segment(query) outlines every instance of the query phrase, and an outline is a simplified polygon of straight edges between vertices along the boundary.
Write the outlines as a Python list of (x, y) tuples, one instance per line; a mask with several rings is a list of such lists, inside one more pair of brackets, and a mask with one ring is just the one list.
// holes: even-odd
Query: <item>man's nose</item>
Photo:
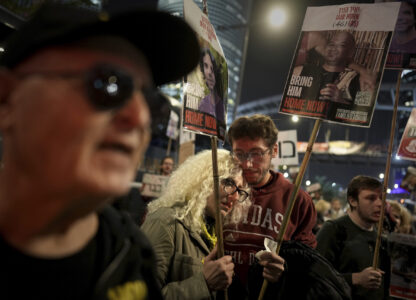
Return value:
[(116, 112), (114, 118), (117, 127), (124, 130), (130, 130), (134, 128), (149, 129), (150, 127), (151, 120), (149, 108), (146, 102), (146, 100), (142, 92), (138, 91), (135, 91), (125, 105)]
[(234, 193), (227, 195), (227, 201), (233, 204), (239, 199), (239, 195), (238, 191), (235, 191)]
[(251, 158), (247, 157), (246, 158), (242, 160), (240, 164), (241, 164), (241, 166), (243, 169), (252, 167), (253, 165)]

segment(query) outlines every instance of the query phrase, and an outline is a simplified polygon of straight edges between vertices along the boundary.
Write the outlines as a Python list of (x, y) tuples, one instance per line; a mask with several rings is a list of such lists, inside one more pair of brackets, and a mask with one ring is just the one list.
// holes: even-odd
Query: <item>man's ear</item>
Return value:
[(278, 143), (275, 143), (272, 149), (272, 156), (273, 158), (277, 157), (278, 153)]
[(350, 206), (351, 207), (355, 209), (357, 207), (358, 203), (358, 201), (352, 197), (348, 197), (347, 200)]
[(10, 122), (12, 103), (10, 103), (10, 95), (16, 85), (16, 79), (9, 70), (4, 68), (0, 68), (0, 128), (2, 130), (8, 126)]

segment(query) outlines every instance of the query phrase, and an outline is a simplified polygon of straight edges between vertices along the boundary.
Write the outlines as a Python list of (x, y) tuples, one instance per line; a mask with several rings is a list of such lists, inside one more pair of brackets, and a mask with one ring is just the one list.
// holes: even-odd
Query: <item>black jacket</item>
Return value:
[(30, 299), (55, 300), (92, 299), (96, 300), (133, 299), (141, 300), (148, 299), (162, 299), (161, 295), (153, 274), (155, 265), (154, 255), (147, 239), (127, 214), (118, 212), (107, 205), (99, 214), (99, 225), (97, 233), (80, 251), (64, 257), (52, 258), (35, 257), (22, 252), (10, 245), (0, 236), (0, 279), (1, 299)]
[[(277, 283), (268, 283), (268, 287), (264, 296), (263, 300), (279, 300), (288, 299), (311, 300), (351, 300), (351, 291), (349, 285), (341, 275), (332, 266), (329, 261), (322, 256), (314, 249), (300, 242), (294, 241), (284, 241), (280, 250), (279, 255), (285, 259), (285, 270)], [(250, 267), (249, 274), (248, 289), (238, 285), (238, 282), (233, 282), (229, 289), (229, 300), (240, 299), (257, 299), (263, 282), (263, 278), (262, 273), (263, 269), (259, 264), (255, 263)]]
[[(106, 207), (100, 214), (100, 229), (99, 252), (101, 252), (101, 262), (103, 271), (100, 276), (94, 289), (94, 299), (107, 299), (109, 293), (123, 299), (131, 294), (131, 289), (136, 290), (143, 287), (148, 296), (140, 299), (162, 299), (159, 288), (156, 282), (154, 274), (155, 270), (155, 259), (153, 251), (147, 239), (138, 227), (126, 213), (118, 212), (110, 207)], [(147, 286), (144, 288), (143, 283)]]

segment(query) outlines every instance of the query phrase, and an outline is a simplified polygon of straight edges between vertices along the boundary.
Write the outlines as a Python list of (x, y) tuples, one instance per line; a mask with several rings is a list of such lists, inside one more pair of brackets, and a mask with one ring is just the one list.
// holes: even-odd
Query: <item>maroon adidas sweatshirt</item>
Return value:
[[(223, 232), (225, 253), (233, 257), (235, 264), (235, 272), (243, 284), (247, 285), (247, 274), (249, 266), (253, 263), (256, 252), (264, 249), (264, 238), (267, 237), (276, 241), (284, 214), (289, 202), (290, 194), (294, 185), (284, 178), (282, 174), (271, 171), (272, 180), (264, 186), (259, 188), (252, 188), (251, 199), (253, 203), (248, 212), (239, 224), (225, 224)], [(315, 236), (312, 231), (316, 221), (316, 212), (311, 198), (306, 192), (299, 190), (298, 194), (284, 238), (284, 240), (297, 240), (314, 248), (316, 247), (316, 241)]]

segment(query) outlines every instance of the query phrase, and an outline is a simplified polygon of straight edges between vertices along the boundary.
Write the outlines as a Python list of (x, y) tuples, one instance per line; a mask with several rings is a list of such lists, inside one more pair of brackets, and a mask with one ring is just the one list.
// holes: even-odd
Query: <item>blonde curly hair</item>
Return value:
[[(197, 232), (201, 232), (201, 220), (204, 215), (207, 202), (207, 198), (214, 192), (213, 183), (212, 154), (212, 150), (205, 150), (189, 158), (179, 166), (177, 170), (173, 172), (165, 189), (161, 197), (149, 203), (147, 209), (149, 214), (161, 208), (168, 207), (175, 209), (175, 217), (182, 220), (190, 215), (191, 225)], [(241, 177), (242, 172), (232, 159), (229, 151), (222, 149), (218, 149), (217, 154), (217, 160), (219, 180), (240, 175)]]
[(398, 233), (402, 233), (409, 234), (411, 231), (411, 214), (406, 207), (403, 206), (396, 201), (392, 200), (388, 200), (388, 202), (391, 206), (391, 210), (395, 210), (399, 213), (400, 217), (400, 224), (397, 230)]

